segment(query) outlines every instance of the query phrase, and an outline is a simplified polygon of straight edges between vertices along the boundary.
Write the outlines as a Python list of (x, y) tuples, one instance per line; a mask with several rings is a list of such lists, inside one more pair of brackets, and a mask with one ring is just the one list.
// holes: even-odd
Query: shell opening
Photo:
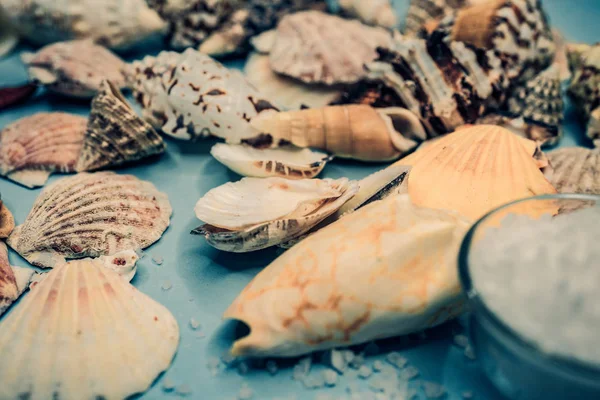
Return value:
[(427, 133), (419, 118), (412, 112), (403, 108), (385, 108), (377, 111), (390, 123), (390, 138), (395, 148), (400, 152), (405, 153), (412, 150), (421, 142), (427, 140)]

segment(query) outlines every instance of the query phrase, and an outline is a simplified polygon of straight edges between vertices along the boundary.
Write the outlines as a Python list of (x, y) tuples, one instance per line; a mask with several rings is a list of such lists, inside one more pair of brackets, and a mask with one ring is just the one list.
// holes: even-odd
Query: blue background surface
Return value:
[[(174, 212), (170, 226), (160, 241), (146, 251), (148, 255), (138, 263), (138, 272), (132, 283), (139, 289), (167, 307), (179, 321), (181, 335), (180, 347), (171, 368), (157, 380), (151, 390), (139, 397), (145, 400), (175, 397), (162, 391), (162, 380), (168, 378), (176, 385), (188, 385), (193, 392), (187, 398), (200, 399), (235, 399), (243, 383), (247, 383), (254, 393), (254, 399), (288, 398), (311, 399), (327, 394), (336, 398), (346, 394), (345, 388), (352, 379), (343, 376), (335, 389), (309, 390), (291, 379), (292, 366), (296, 360), (280, 362), (280, 371), (273, 377), (265, 369), (253, 368), (243, 376), (234, 369), (223, 370), (216, 376), (212, 376), (206, 366), (210, 357), (219, 357), (226, 351), (233, 334), (233, 324), (220, 321), (222, 313), (255, 274), (276, 257), (280, 250), (271, 250), (242, 255), (219, 252), (206, 244), (202, 238), (188, 233), (199, 224), (192, 212), (196, 201), (210, 189), (240, 177), (225, 168), (209, 155), (209, 149), (216, 141), (209, 140), (198, 143), (181, 142), (166, 138), (168, 150), (165, 155), (118, 171), (151, 181), (162, 191), (168, 193)], [(382, 349), (400, 351), (420, 372), (419, 379), (436, 382), (447, 387), (449, 399), (459, 399), (461, 391), (472, 390), (477, 399), (495, 400), (502, 398), (490, 385), (479, 370), (476, 362), (467, 359), (460, 348), (452, 345), (452, 334), (463, 331), (459, 322), (453, 322), (428, 332), (426, 338), (399, 338), (378, 342)], [(600, 0), (544, 0), (553, 25), (561, 30), (569, 41), (593, 43), (600, 40)], [(42, 93), (26, 104), (0, 113), (0, 128), (20, 118), (42, 111), (64, 111), (87, 115), (90, 102), (66, 99)], [(40, 190), (30, 190), (0, 178), (1, 197), (14, 214), (17, 223), (23, 222)], [(367, 164), (337, 160), (327, 166), (322, 177), (359, 179), (382, 168), (384, 164)], [(28, 77), (16, 53), (0, 61), (0, 85), (12, 85), (24, 82)], [(568, 106), (565, 127), (566, 134), (561, 146), (587, 145), (582, 127), (576, 120), (572, 109)], [(27, 262), (11, 250), (10, 260), (13, 265), (28, 266)], [(201, 323), (201, 328), (194, 332), (188, 323), (192, 317)], [(150, 261), (152, 255), (164, 257), (164, 263), (159, 266)], [(403, 16), (408, 0), (397, 2)], [(139, 58), (146, 53), (124, 55), (129, 60)], [(228, 62), (229, 66), (242, 67), (243, 60)], [(173, 287), (167, 291), (160, 288), (167, 280)], [(372, 364), (379, 356), (367, 358), (368, 366)], [(61, 175), (54, 175), (49, 182), (61, 179)], [(367, 383), (361, 380), (362, 387), (366, 389)]]

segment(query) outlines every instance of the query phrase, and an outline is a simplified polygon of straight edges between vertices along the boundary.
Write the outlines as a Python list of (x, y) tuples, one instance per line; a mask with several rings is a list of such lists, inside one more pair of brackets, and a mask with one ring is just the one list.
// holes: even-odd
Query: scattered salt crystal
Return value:
[(162, 290), (167, 291), (171, 289), (173, 285), (171, 281), (169, 280), (164, 280), (161, 286)]
[(360, 388), (358, 383), (356, 382), (349, 382), (346, 388), (346, 392), (351, 395), (358, 392)]
[(191, 329), (196, 330), (200, 327), (200, 323), (196, 319), (192, 317), (189, 321), (189, 326), (190, 324)]
[(347, 363), (343, 352), (335, 350), (330, 350), (324, 354), (323, 363), (328, 366), (329, 366), (339, 373), (343, 374), (347, 367)]
[(212, 376), (216, 376), (218, 373), (220, 369), (220, 361), (219, 359), (215, 357), (210, 357), (207, 363), (207, 367)]
[(152, 257), (152, 261), (157, 265), (162, 265), (164, 261), (163, 257), (159, 255), (153, 255)]
[(473, 349), (470, 345), (466, 347), (464, 351), (464, 356), (471, 360), (475, 360), (477, 358)]
[(438, 399), (443, 397), (446, 395), (446, 391), (444, 387), (436, 383), (424, 381), (422, 384), (426, 397), (430, 399)]
[(311, 390), (324, 388), (323, 387), (325, 386), (325, 381), (322, 375), (318, 374), (316, 375), (310, 375), (303, 377), (302, 382), (303, 386), (307, 389), (311, 389)]
[(387, 362), (399, 369), (401, 369), (405, 367), (408, 361), (405, 357), (396, 352), (390, 352), (386, 357)]
[(244, 375), (248, 373), (249, 369), (247, 362), (241, 361), (237, 366), (238, 373), (241, 375)]
[(180, 396), (188, 396), (192, 394), (192, 390), (190, 386), (185, 384), (181, 385), (180, 385), (175, 388), (175, 393)]
[(245, 383), (244, 383), (239, 391), (237, 396), (238, 400), (248, 400), (252, 399), (253, 395), (253, 392), (251, 388)]
[(276, 375), (278, 371), (278, 367), (276, 362), (274, 360), (270, 360), (266, 362), (266, 368), (268, 372), (272, 375)]
[(375, 355), (379, 354), (380, 348), (379, 350), (379, 346), (374, 342), (370, 342), (364, 349), (363, 351), (364, 355), (368, 356)]
[(471, 391), (463, 391), (461, 394), (461, 396), (465, 399), (472, 399), (473, 397), (473, 392)]
[(344, 361), (348, 364), (352, 362), (354, 360), (355, 356), (354, 352), (353, 352), (350, 350), (345, 350), (344, 352), (343, 350), (343, 355)]
[(292, 378), (295, 380), (302, 380), (302, 378), (306, 376), (310, 372), (312, 361), (311, 356), (303, 358), (302, 359), (298, 361), (298, 363), (294, 366)]
[(399, 374), (401, 379), (407, 380), (411, 380), (419, 375), (419, 371), (416, 367), (412, 366), (409, 366), (404, 369), (401, 370)]
[(383, 370), (384, 369), (384, 365), (380, 360), (376, 360), (373, 365), (373, 370), (377, 372), (379, 372)]
[(326, 386), (327, 386), (331, 387), (337, 385), (338, 375), (336, 371), (329, 369), (325, 369), (322, 373), (323, 378)]
[(355, 369), (360, 369), (363, 365), (365, 361), (364, 356), (360, 355), (355, 355), (354, 359), (349, 363), (350, 368)]
[(382, 392), (387, 388), (389, 387), (389, 383), (386, 380), (386, 379), (380, 376), (376, 376), (369, 380), (369, 388), (375, 391), (382, 391)]
[(469, 341), (467, 336), (460, 334), (454, 336), (454, 342), (457, 346), (461, 348), (465, 348), (469, 345)]
[(373, 372), (372, 369), (365, 365), (364, 365), (359, 368), (359, 377), (362, 379), (367, 379), (371, 376)]
[(227, 366), (231, 366), (236, 361), (236, 357), (235, 357), (229, 353), (226, 353), (221, 356), (221, 362)]
[(163, 391), (167, 392), (171, 392), (172, 391), (175, 389), (175, 385), (174, 383), (171, 379), (167, 378), (165, 378), (162, 383), (162, 387)]

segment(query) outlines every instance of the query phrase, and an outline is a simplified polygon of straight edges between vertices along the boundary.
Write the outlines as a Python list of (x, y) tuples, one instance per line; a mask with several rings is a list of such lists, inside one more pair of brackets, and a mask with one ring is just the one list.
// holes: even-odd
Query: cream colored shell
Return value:
[(545, 175), (560, 193), (574, 193), (593, 194), (600, 195), (600, 150), (596, 149), (592, 150), (581, 147), (573, 147), (569, 148), (563, 148), (547, 153), (552, 167), (551, 171)]
[(358, 18), (367, 24), (380, 26), (388, 28), (395, 28), (398, 24), (398, 19), (395, 12), (393, 0), (372, 0), (368, 1), (360, 0), (340, 0), (339, 4), (343, 12), (348, 15)]

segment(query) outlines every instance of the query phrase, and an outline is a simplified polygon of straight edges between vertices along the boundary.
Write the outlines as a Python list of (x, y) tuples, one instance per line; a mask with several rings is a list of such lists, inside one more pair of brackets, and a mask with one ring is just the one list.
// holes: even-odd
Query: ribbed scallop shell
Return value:
[(117, 274), (102, 267), (99, 260), (84, 259), (62, 264), (46, 276), (0, 324), (0, 359), (11, 361), (0, 364), (0, 399), (26, 398), (32, 400), (44, 400), (52, 398), (67, 400), (122, 399), (147, 390), (159, 374), (169, 367), (179, 343), (179, 330), (176, 320), (167, 309), (136, 289)]
[(50, 90), (64, 95), (84, 98), (91, 97), (97, 93), (103, 80), (107, 79), (112, 81), (118, 88), (125, 87), (125, 79), (122, 72), (125, 64), (120, 58), (102, 46), (94, 44), (92, 40), (76, 40), (48, 45), (35, 53), (22, 54), (23, 61), (28, 68), (29, 75), (32, 81), (41, 83)]
[(552, 167), (552, 171), (547, 176), (550, 181), (560, 193), (579, 193), (600, 195), (600, 151), (596, 150), (591, 150), (580, 147), (573, 147), (560, 149), (547, 153)]
[(349, 83), (355, 82), (365, 75), (364, 64), (372, 61), (377, 57), (376, 48), (380, 46), (389, 47), (391, 43), (391, 34), (384, 29), (366, 26), (357, 21), (352, 21), (315, 11), (308, 11), (285, 16), (277, 27), (277, 37), (270, 53), (270, 60), (271, 66), (275, 72), (295, 78), (307, 83), (322, 83), (326, 84)]
[(369, 25), (381, 26), (388, 28), (395, 28), (399, 22), (394, 7), (393, 0), (373, 0), (369, 1), (359, 0), (340, 0), (339, 4), (343, 14), (352, 17), (357, 17), (363, 22)]
[(264, 178), (269, 177), (280, 177), (290, 179), (308, 179), (316, 177), (323, 169), (331, 157), (324, 153), (313, 151), (309, 149), (302, 149), (291, 146), (276, 148), (259, 149), (246, 145), (234, 145), (218, 143), (211, 150), (211, 155), (220, 162), (241, 176)]
[(52, 172), (73, 172), (82, 146), (87, 123), (87, 119), (81, 116), (57, 112), (51, 113), (38, 113), (19, 120), (5, 127), (0, 133), (0, 174), (27, 187), (43, 186)]
[(149, 182), (140, 180), (132, 175), (121, 175), (110, 172), (80, 173), (74, 176), (58, 180), (44, 189), (36, 200), (31, 211), (22, 225), (17, 226), (8, 239), (8, 244), (32, 264), (42, 267), (53, 267), (67, 259), (110, 255), (122, 250), (132, 250), (145, 248), (159, 239), (168, 226), (172, 210), (166, 194), (160, 192)]
[(134, 161), (165, 152), (166, 146), (161, 136), (146, 122), (139, 117), (131, 107), (119, 90), (112, 82), (104, 80), (100, 85), (99, 92), (93, 100), (88, 124), (83, 146), (76, 167), (76, 171), (88, 171), (115, 166)]

